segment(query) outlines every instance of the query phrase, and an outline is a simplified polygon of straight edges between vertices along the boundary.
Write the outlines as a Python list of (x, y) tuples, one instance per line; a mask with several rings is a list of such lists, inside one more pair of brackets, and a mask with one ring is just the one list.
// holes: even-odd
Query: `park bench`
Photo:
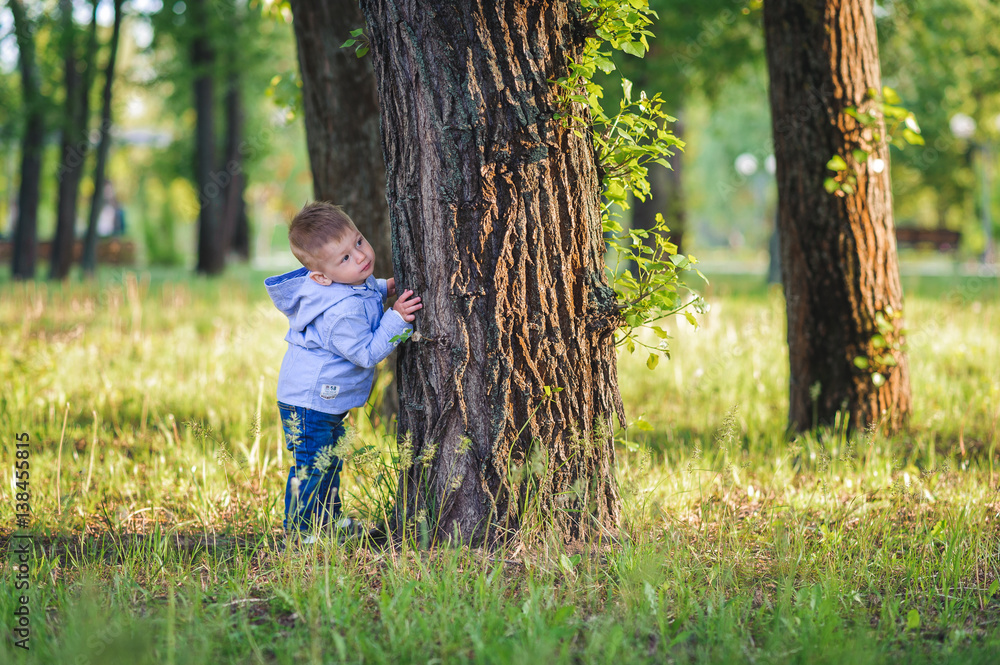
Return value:
[[(136, 258), (136, 245), (134, 241), (116, 237), (98, 238), (96, 250), (97, 262), (101, 264), (125, 266), (123, 265), (134, 265)], [(0, 262), (7, 263), (11, 260), (13, 249), (13, 241), (0, 239)], [(43, 241), (38, 243), (38, 259), (48, 260), (51, 254), (52, 241)], [(73, 262), (79, 262), (83, 249), (83, 242), (80, 238), (74, 242), (73, 253)]]
[(946, 229), (934, 228), (896, 227), (897, 247), (924, 248), (933, 248), (941, 252), (952, 252), (958, 249), (961, 237), (961, 232)]

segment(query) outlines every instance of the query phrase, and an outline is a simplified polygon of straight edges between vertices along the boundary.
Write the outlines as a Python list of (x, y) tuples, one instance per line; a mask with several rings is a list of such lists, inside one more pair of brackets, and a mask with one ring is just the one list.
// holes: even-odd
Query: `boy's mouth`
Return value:
[(365, 272), (369, 270), (370, 269), (372, 265), (372, 261), (370, 261), (364, 265), (361, 271), (361, 272)]

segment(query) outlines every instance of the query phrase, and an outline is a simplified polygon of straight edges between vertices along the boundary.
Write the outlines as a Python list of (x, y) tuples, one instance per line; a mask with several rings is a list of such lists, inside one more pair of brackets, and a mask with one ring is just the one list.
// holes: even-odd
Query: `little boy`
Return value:
[(413, 328), (409, 325), (422, 305), (409, 289), (401, 294), (390, 311), (384, 311), (384, 299), (397, 295), (394, 279), (376, 279), (373, 275), (375, 260), (374, 251), (342, 208), (322, 201), (306, 204), (290, 223), (289, 238), (292, 252), (305, 267), (264, 280), (273, 303), (289, 318), (288, 347), (280, 369), (277, 392), (278, 404), (288, 447), (294, 454), (286, 485), (284, 530), (290, 535), (325, 526), (340, 515), (339, 478), (342, 462), (330, 453), (344, 433), (343, 421), (349, 409), (365, 405), (372, 386), (375, 368)]

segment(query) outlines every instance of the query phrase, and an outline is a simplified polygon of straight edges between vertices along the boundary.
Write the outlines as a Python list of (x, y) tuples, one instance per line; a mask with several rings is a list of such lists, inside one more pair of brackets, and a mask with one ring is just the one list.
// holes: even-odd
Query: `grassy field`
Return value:
[[(237, 271), (220, 281), (204, 281), (173, 273), (104, 273), (99, 285), (0, 284), (0, 422), (3, 431), (0, 542), (8, 554), (0, 600), (6, 638), (0, 645), (0, 663), (362, 662), (367, 663), (533, 662), (968, 663), (1000, 662), (1000, 289), (995, 278), (929, 278), (905, 280), (915, 412), (909, 432), (891, 439), (876, 430), (848, 437), (841, 426), (790, 439), (784, 432), (787, 388), (782, 296), (748, 277), (713, 278), (702, 328), (674, 327), (673, 360), (649, 372), (640, 356), (621, 358), (621, 389), (629, 416), (649, 424), (620, 434), (619, 463), (628, 538), (618, 547), (596, 551), (570, 550), (538, 533), (533, 547), (494, 552), (464, 549), (374, 549), (359, 541), (283, 551), (278, 548), (287, 457), (273, 400), (286, 323), (262, 292), (262, 274)], [(352, 416), (357, 442), (380, 450), (351, 461), (344, 474), (347, 510), (364, 518), (386, 506), (384, 471), (395, 448), (376, 410)], [(29, 434), (32, 549), (25, 580), (18, 577), (14, 477), (17, 433)], [(15, 646), (20, 595), (28, 598), (30, 650)]]

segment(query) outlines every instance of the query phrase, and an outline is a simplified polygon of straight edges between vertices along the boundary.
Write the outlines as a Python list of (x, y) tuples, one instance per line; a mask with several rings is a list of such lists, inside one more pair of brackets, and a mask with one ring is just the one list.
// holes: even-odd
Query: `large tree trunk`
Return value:
[(50, 279), (62, 280), (68, 276), (73, 261), (80, 183), (89, 150), (87, 131), (90, 112), (90, 93), (97, 47), (97, 0), (93, 0), (89, 36), (84, 54), (82, 72), (78, 53), (76, 29), (72, 17), (72, 1), (61, 0), (60, 5), (64, 24), (65, 106), (61, 145), (61, 159), (58, 174), (58, 195), (56, 229), (52, 247), (50, 267)]
[[(889, 180), (888, 153), (881, 121), (876, 136), (844, 111), (852, 105), (864, 113), (875, 105), (865, 91), (881, 88), (875, 25), (870, 0), (767, 0), (764, 11), (779, 199), (779, 232), (783, 281), (786, 299), (790, 369), (790, 426), (799, 430), (834, 421), (838, 409), (849, 413), (852, 425), (863, 427), (883, 419), (889, 432), (901, 427), (910, 410), (908, 363), (902, 348), (902, 320), (890, 312), (902, 313), (903, 301), (898, 271)], [(853, 190), (829, 194), (824, 188), (824, 179), (835, 174), (825, 166), (834, 155), (840, 155), (858, 180)], [(888, 350), (896, 365), (873, 362), (887, 351), (878, 347), (878, 316), (885, 316), (889, 325), (882, 336), (890, 346), (898, 342), (901, 350)], [(870, 158), (860, 163), (851, 152), (858, 148), (870, 150)], [(860, 369), (855, 363), (858, 358), (869, 359), (869, 369)], [(886, 381), (879, 387), (873, 379), (875, 369)], [(884, 168), (872, 167), (878, 158)]]
[(25, 129), (21, 144), (21, 179), (19, 189), (12, 261), (12, 278), (17, 279), (34, 279), (37, 256), (37, 214), (40, 192), (40, 178), (45, 130), (44, 123), (44, 100), (42, 96), (35, 60), (34, 36), (32, 27), (21, 0), (11, 0), (10, 6), (14, 19), (25, 111)]
[(212, 30), (208, 24), (209, 18), (205, 0), (193, 0), (191, 4), (192, 27), (196, 31), (192, 41), (191, 61), (195, 71), (194, 94), (196, 117), (195, 152), (195, 179), (199, 197), (198, 250), (197, 272), (211, 275), (221, 273), (225, 266), (226, 248), (221, 242), (220, 222), (222, 183), (214, 171), (215, 163), (214, 81), (215, 52), (211, 42)]
[(84, 274), (89, 276), (94, 274), (96, 268), (97, 222), (104, 199), (103, 192), (106, 180), (106, 169), (111, 139), (112, 113), (111, 103), (115, 69), (122, 17), (122, 5), (125, 0), (114, 0), (114, 21), (112, 35), (110, 40), (108, 60), (105, 70), (105, 80), (102, 93), (102, 109), (99, 129), (100, 135), (94, 171), (94, 189), (91, 202), (81, 264)]
[[(525, 523), (551, 525), (567, 537), (606, 536), (616, 530), (620, 505), (614, 476), (613, 415), (622, 418), (613, 334), (618, 321), (614, 292), (606, 284), (599, 206), (600, 187), (592, 142), (552, 118), (557, 105), (552, 80), (565, 75), (567, 58), (578, 55), (586, 31), (571, 0), (488, 2), (365, 0), (362, 5), (370, 29), (379, 100), (396, 273), (400, 287), (413, 289), (425, 302), (415, 324), (420, 337), (401, 347), (399, 441), (411, 442), (415, 463), (401, 474), (399, 516), (424, 523), (432, 534), (472, 543), (514, 536)], [(546, 387), (562, 389), (548, 398)]]
[(357, 58), (353, 49), (339, 47), (349, 38), (352, 30), (364, 27), (364, 21), (357, 0), (331, 0), (327, 2), (292, 0), (293, 22), (298, 49), (308, 152), (313, 176), (315, 198), (342, 205), (371, 244), (377, 257), (375, 272), (382, 277), (391, 277), (389, 223), (385, 195), (385, 167), (380, 146), (378, 100), (370, 57)]

